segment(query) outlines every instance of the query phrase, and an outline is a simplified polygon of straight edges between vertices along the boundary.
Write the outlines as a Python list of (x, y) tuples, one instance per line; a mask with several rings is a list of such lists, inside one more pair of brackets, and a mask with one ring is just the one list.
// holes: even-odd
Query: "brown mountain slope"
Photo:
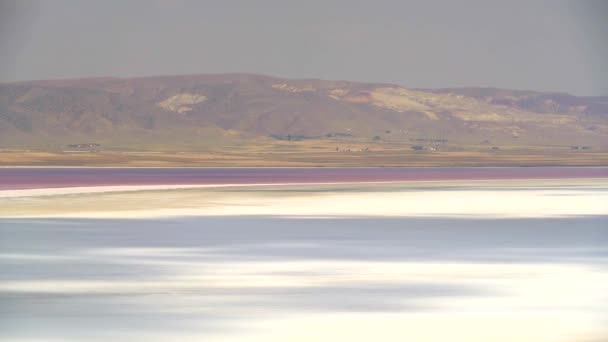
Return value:
[(530, 91), (522, 91), (491, 88), (447, 88), (443, 89), (426, 90), (428, 91), (440, 94), (450, 93), (467, 96), (492, 104), (514, 107), (534, 112), (545, 113), (552, 113), (569, 114), (591, 116), (604, 116), (608, 115), (608, 96), (584, 97), (579, 97), (562, 93), (546, 93)]
[[(110, 78), (25, 82), (0, 84), (0, 148), (58, 151), (69, 149), (68, 145), (83, 143), (98, 143), (103, 150), (201, 151), (257, 145), (272, 146), (276, 142), (303, 140), (320, 142), (327, 141), (328, 146), (351, 144), (360, 145), (371, 144), (382, 147), (416, 145), (448, 150), (474, 146), (545, 148), (569, 148), (582, 145), (597, 151), (608, 148), (608, 99), (600, 97), (579, 97), (562, 94), (475, 88), (424, 90), (407, 89), (396, 85), (314, 80), (291, 80), (265, 76), (242, 74), (167, 76), (128, 79)], [(277, 149), (284, 148), (285, 144), (278, 144)]]

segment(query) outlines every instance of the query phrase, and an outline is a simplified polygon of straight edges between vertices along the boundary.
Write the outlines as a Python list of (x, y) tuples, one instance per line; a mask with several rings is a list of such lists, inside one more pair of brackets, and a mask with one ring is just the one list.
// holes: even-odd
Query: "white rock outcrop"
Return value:
[(175, 95), (168, 98), (161, 102), (157, 103), (158, 106), (166, 110), (178, 113), (183, 113), (187, 112), (192, 111), (192, 105), (204, 102), (208, 99), (205, 95), (189, 93), (179, 93)]

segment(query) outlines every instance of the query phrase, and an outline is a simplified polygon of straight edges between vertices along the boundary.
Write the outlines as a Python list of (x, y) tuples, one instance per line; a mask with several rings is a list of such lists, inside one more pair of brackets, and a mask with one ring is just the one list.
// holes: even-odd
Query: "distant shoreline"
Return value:
[(400, 181), (374, 181), (342, 182), (303, 182), (281, 183), (254, 183), (212, 184), (165, 184), (143, 185), (112, 185), (90, 186), (55, 187), (19, 189), (0, 189), (0, 198), (13, 198), (47, 196), (93, 194), (151, 191), (163, 191), (201, 189), (244, 188), (248, 189), (261, 188), (288, 187), (313, 187), (336, 186), (370, 186), (377, 185), (414, 186), (420, 184), (437, 185), (435, 186), (448, 185), (471, 185), (471, 183), (481, 183), (485, 185), (489, 183), (502, 183), (507, 182), (524, 183), (535, 182), (533, 183), (571, 181), (608, 181), (608, 177), (604, 178), (596, 178), (573, 177), (569, 178), (563, 178), (495, 179), (465, 180), (422, 180)]
[(152, 187), (156, 186), (180, 188), (189, 187), (277, 185), (340, 184), (361, 184), (438, 181), (443, 182), (454, 181), (475, 182), (491, 180), (501, 181), (520, 180), (573, 179), (608, 179), (608, 167), (495, 167), (413, 168), (386, 167), (382, 168), (312, 168), (308, 167), (298, 168), (78, 168), (0, 168), (0, 190), (16, 190), (58, 188), (125, 187)]
[(451, 166), (447, 165), (431, 166), (74, 166), (68, 165), (64, 166), (52, 165), (45, 166), (27, 165), (0, 165), (0, 169), (388, 169), (392, 168), (397, 169), (461, 169), (465, 168), (484, 169), (515, 169), (538, 168), (604, 168), (608, 169), (608, 165), (583, 165), (579, 166), (575, 165), (524, 165), (502, 166)]
[(394, 167), (410, 168), (415, 167), (588, 167), (608, 167), (608, 152), (603, 150), (583, 151), (557, 150), (537, 150), (533, 149), (488, 151), (427, 151), (393, 150), (380, 150), (372, 152), (324, 152), (308, 150), (302, 147), (295, 153), (277, 153), (240, 150), (235, 151), (174, 153), (168, 152), (137, 154), (114, 152), (57, 153), (53, 152), (0, 152), (0, 168), (108, 168), (168, 168), (172, 167), (191, 168), (331, 168), (335, 167), (364, 168), (373, 167), (377, 168)]

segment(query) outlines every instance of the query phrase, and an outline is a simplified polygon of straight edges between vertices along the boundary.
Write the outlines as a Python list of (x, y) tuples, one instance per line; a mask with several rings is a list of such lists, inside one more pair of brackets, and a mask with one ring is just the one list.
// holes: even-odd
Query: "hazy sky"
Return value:
[(133, 76), (196, 73), (250, 72), (297, 78), (314, 78), (390, 82), (412, 87), (488, 86), (508, 88), (560, 91), (584, 95), (608, 95), (608, 1), (563, 0), (477, 1), (335, 0), (241, 0), (193, 1), (183, 0), (0, 0), (0, 81), (99, 76)]

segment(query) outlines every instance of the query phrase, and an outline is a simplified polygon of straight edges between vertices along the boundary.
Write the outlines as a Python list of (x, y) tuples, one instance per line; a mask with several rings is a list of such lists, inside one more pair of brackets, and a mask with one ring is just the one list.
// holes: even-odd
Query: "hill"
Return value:
[(429, 89), (409, 89), (397, 85), (317, 80), (295, 80), (248, 74), (213, 75), (164, 76), (126, 79), (106, 78), (17, 82), (0, 84), (0, 150), (64, 153), (89, 151), (106, 152), (169, 152), (226, 153), (363, 150), (485, 151), (490, 150), (573, 150), (606, 151), (608, 147), (608, 97), (580, 97), (564, 94), (482, 88)]

